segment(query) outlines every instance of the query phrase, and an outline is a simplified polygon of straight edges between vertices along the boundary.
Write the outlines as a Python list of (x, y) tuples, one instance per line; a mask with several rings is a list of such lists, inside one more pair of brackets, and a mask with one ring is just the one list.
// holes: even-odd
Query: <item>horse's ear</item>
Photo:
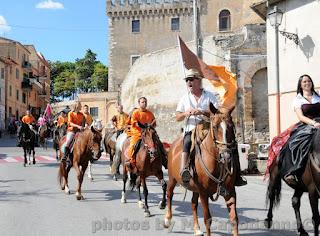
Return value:
[(217, 110), (214, 105), (210, 102), (209, 107), (209, 109), (212, 114), (216, 114), (218, 112), (218, 108)]
[(93, 133), (97, 132), (93, 126), (91, 126), (91, 130)]

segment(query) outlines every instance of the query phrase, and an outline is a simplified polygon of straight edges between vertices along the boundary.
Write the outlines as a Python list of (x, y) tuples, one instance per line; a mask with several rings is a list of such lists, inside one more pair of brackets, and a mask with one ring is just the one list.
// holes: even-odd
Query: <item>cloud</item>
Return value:
[(43, 9), (64, 9), (64, 5), (62, 3), (53, 1), (51, 0), (45, 0), (47, 1), (39, 2), (36, 6), (36, 8)]
[(7, 32), (11, 30), (11, 29), (10, 25), (9, 27), (4, 17), (0, 15), (0, 33), (2, 33)]

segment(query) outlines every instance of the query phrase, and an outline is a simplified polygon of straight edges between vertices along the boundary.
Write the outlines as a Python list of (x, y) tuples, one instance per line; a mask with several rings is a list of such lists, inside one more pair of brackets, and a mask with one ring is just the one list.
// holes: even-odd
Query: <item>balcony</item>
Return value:
[(32, 71), (32, 67), (31, 63), (27, 61), (23, 61), (22, 64), (22, 68), (26, 70), (27, 71)]
[(25, 77), (21, 83), (21, 86), (23, 90), (32, 90), (32, 85), (30, 79), (26, 78)]
[(39, 91), (42, 91), (43, 90), (43, 86), (39, 81), (37, 77), (33, 77), (35, 78), (29, 78), (29, 79), (34, 86), (35, 84), (35, 88)]
[(45, 98), (47, 95), (46, 91), (42, 90), (44, 91), (38, 92), (38, 97), (43, 98)]

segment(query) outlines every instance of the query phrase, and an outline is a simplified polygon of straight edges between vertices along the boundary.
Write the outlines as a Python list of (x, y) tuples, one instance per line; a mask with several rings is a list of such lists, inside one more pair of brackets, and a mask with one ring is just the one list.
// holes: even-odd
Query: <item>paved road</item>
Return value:
[[(183, 190), (179, 187), (175, 188), (174, 203), (174, 226), (170, 230), (162, 228), (162, 222), (165, 211), (158, 208), (158, 203), (161, 198), (161, 187), (155, 178), (150, 178), (148, 182), (151, 217), (146, 219), (143, 214), (143, 210), (138, 208), (135, 191), (129, 194), (127, 204), (120, 204), (122, 182), (112, 180), (107, 167), (109, 163), (107, 159), (100, 160), (94, 166), (94, 182), (85, 177), (83, 188), (84, 201), (77, 201), (74, 194), (76, 184), (75, 171), (71, 170), (70, 181), (71, 195), (66, 195), (59, 188), (57, 177), (58, 164), (54, 159), (54, 153), (52, 149), (44, 150), (36, 148), (36, 156), (48, 157), (43, 159), (39, 158), (37, 164), (24, 167), (18, 158), (22, 156), (21, 148), (14, 147), (14, 139), (2, 138), (0, 142), (0, 174), (0, 235), (81, 235), (186, 235), (193, 235), (192, 225), (188, 224), (192, 221), (190, 201), (191, 194), (189, 191), (186, 199), (183, 203)], [(240, 233), (247, 236), (292, 235), (297, 235), (295, 229), (294, 213), (291, 207), (292, 190), (286, 187), (283, 188), (281, 205), (275, 212), (275, 219), (274, 229), (269, 231), (263, 227), (263, 220), (266, 216), (265, 201), (266, 184), (261, 176), (248, 176), (248, 185), (237, 189), (238, 197), (238, 211), (240, 222)], [(214, 235), (230, 235), (227, 211), (223, 200), (219, 199), (217, 203), (211, 203), (210, 207), (214, 220), (212, 227)], [(307, 225), (307, 229), (311, 230), (311, 214), (307, 196), (303, 196), (301, 210), (303, 219)], [(200, 212), (201, 229), (205, 231), (201, 209)], [(12, 158), (19, 161), (6, 161), (5, 158)]]

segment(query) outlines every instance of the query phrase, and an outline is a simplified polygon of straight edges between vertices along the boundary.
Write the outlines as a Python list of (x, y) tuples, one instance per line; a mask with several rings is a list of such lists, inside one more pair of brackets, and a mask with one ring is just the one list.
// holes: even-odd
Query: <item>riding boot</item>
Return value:
[(239, 157), (237, 150), (236, 150), (233, 156), (234, 166), (236, 173), (235, 187), (236, 186), (242, 186), (247, 185), (247, 181), (241, 176), (241, 171)]
[(181, 158), (180, 175), (184, 184), (188, 184), (191, 178), (191, 176), (190, 172), (188, 168), (188, 162), (189, 164), (188, 160), (189, 154), (185, 152), (182, 152)]

